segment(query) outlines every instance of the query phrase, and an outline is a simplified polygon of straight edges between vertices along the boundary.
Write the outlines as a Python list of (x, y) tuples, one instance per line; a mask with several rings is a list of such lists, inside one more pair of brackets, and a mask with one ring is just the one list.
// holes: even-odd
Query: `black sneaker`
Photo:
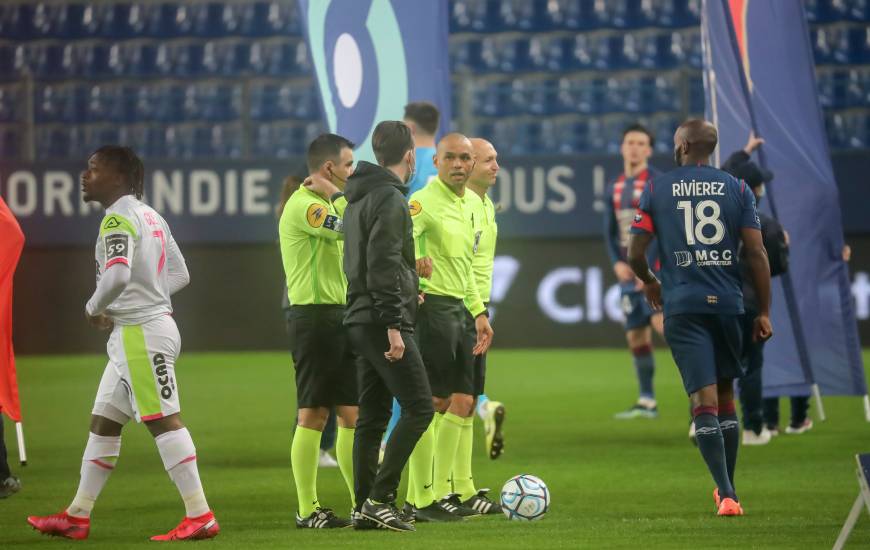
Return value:
[(476, 511), (480, 514), (485, 515), (502, 513), (502, 509), (500, 504), (492, 500), (486, 496), (490, 489), (486, 488), (478, 490), (477, 494), (462, 503), (466, 507)]
[(318, 508), (307, 517), (303, 519), (297, 512), (296, 517), (296, 528), (326, 529), (333, 528), (347, 528), (353, 525), (352, 521), (338, 517), (330, 508)]
[(379, 526), (388, 529), (396, 531), (415, 531), (415, 527), (400, 519), (400, 513), (396, 508), (394, 502), (384, 503), (377, 503), (371, 499), (367, 499), (363, 504), (360, 511), (362, 517), (375, 523)]
[(416, 510), (414, 506), (407, 502), (405, 502), (399, 516), (401, 520), (409, 524), (414, 525), (416, 522)]
[(376, 523), (362, 516), (360, 512), (353, 510), (351, 516), (354, 530), (375, 530), (383, 528)]
[(462, 518), (481, 515), (481, 513), (466, 506), (462, 503), (458, 494), (451, 493), (439, 501), (443, 508), (450, 512)]
[(414, 507), (415, 517), (417, 522), (448, 522), (463, 521), (464, 518), (451, 511), (456, 509), (452, 504), (446, 505), (441, 501), (434, 501), (428, 506), (421, 508)]

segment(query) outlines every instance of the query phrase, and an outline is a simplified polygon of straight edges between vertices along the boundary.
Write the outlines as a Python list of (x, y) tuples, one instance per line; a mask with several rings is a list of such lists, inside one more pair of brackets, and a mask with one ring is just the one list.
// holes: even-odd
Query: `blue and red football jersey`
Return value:
[(699, 165), (682, 167), (657, 177), (649, 182), (642, 193), (638, 210), (630, 232), (655, 234), (661, 267), (665, 316), (688, 313), (711, 314), (743, 314), (742, 280), (738, 264), (738, 248), (741, 241), (740, 230), (745, 227), (760, 229), (754, 196), (748, 185), (725, 172), (712, 167)]

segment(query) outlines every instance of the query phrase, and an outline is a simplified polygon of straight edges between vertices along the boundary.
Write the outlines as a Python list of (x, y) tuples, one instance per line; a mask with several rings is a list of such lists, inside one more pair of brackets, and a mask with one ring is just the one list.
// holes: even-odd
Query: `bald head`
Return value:
[(471, 138), (471, 142), (475, 159), (475, 164), (468, 181), (468, 186), (473, 188), (477, 193), (484, 193), (495, 184), (499, 168), (497, 160), (497, 153), (493, 145), (487, 140), (480, 138)]
[(701, 119), (690, 119), (683, 123), (676, 131), (674, 137), (674, 143), (675, 159), (678, 165), (701, 163), (706, 163), (718, 144), (718, 132), (715, 126), (709, 122)]
[(440, 180), (452, 188), (460, 195), (474, 166), (474, 155), (472, 143), (466, 136), (458, 133), (451, 133), (444, 136), (438, 143), (434, 162)]

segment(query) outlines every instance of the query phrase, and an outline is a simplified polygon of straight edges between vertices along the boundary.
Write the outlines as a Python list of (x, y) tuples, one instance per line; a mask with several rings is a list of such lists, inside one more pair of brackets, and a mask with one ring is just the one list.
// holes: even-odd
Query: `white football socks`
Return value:
[(76, 495), (67, 510), (68, 515), (81, 518), (89, 518), (95, 502), (114, 468), (120, 453), (121, 441), (121, 436), (100, 436), (90, 432), (88, 441), (83, 455), (80, 482)]
[(189, 432), (186, 427), (182, 429), (166, 432), (155, 438), (158, 450), (171, 480), (175, 483), (184, 502), (187, 517), (192, 518), (200, 516), (210, 511), (206, 500), (199, 476), (196, 458), (196, 450)]

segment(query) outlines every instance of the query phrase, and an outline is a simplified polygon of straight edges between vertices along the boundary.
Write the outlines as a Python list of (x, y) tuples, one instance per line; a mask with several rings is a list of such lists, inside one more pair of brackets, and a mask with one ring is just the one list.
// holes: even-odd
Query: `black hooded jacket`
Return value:
[(413, 330), (416, 320), (419, 281), (416, 271), (413, 226), (405, 194), (408, 188), (392, 171), (361, 160), (346, 185), (345, 194), (348, 204), (343, 217), (344, 237), (344, 270), (348, 283), (348, 289), (345, 324), (374, 324), (386, 327)]

